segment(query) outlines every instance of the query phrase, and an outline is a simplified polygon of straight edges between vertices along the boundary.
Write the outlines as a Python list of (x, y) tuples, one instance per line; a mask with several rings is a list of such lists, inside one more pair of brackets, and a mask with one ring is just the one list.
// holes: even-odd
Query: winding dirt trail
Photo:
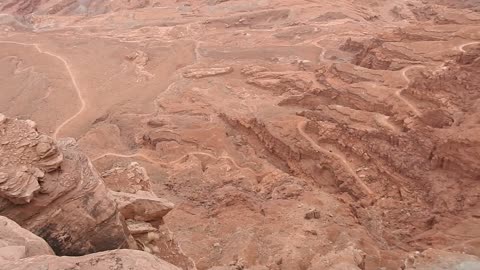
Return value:
[(425, 68), (425, 66), (421, 65), (413, 65), (408, 67), (407, 67), (402, 70), (402, 75), (403, 77), (407, 83), (405, 87), (403, 87), (395, 92), (395, 95), (407, 105), (410, 109), (417, 116), (421, 116), (421, 112), (418, 110), (416, 106), (407, 99), (401, 95), (402, 92), (406, 89), (407, 89), (411, 82), (411, 79), (407, 76), (407, 72), (412, 69), (417, 68)]
[[(40, 48), (39, 44), (33, 43), (27, 43), (11, 41), (0, 41), (0, 44), (14, 44), (24, 46), (33, 46), (39, 53), (48, 55), (56, 58), (61, 61), (64, 65), (69, 75), (77, 95), (80, 102), (80, 107), (77, 112), (63, 122), (59, 125), (57, 127), (53, 133), (53, 138), (57, 139), (60, 132), (63, 128), (82, 113), (86, 108), (86, 102), (82, 94), (82, 92), (67, 60), (61, 56), (54, 53), (43, 50)], [(200, 59), (201, 55), (199, 52), (199, 47), (201, 42), (194, 40), (195, 44), (194, 52), (196, 61), (192, 65), (196, 64)], [(175, 80), (168, 86), (167, 91), (175, 84)]]
[[(417, 109), (417, 107), (407, 99), (401, 95), (402, 91), (408, 88), (409, 84), (411, 83), (411, 79), (407, 76), (407, 72), (411, 70), (411, 69), (420, 68), (426, 68), (426, 66), (422, 65), (413, 65), (402, 69), (402, 75), (404, 79), (407, 83), (408, 84), (404, 87), (395, 92), (395, 95), (405, 103), (411, 110), (417, 116), (421, 116), (421, 112)], [(463, 53), (466, 53), (465, 47), (471, 45), (480, 44), (480, 41), (474, 41), (472, 42), (468, 42), (454, 47), (453, 50), (457, 50)]]
[[(421, 116), (421, 114), (414, 104), (411, 103), (411, 102), (401, 95), (401, 92), (406, 89), (411, 82), (411, 81), (406, 74), (410, 69), (423, 67), (425, 66), (417, 65), (413, 65), (415, 66), (410, 66), (402, 70), (402, 75), (407, 82), (407, 85), (404, 87), (395, 92), (395, 95), (403, 102), (413, 111), (416, 116)], [(380, 124), (396, 133), (402, 132), (397, 128), (388, 121), (388, 116), (386, 116), (382, 114), (378, 114), (378, 115), (377, 119)], [(311, 43), (318, 48), (320, 48), (322, 51), (318, 59), (322, 62), (326, 62), (325, 56), (326, 50), (323, 46), (320, 45), (316, 42)]]
[(110, 152), (101, 155), (92, 159), (92, 162), (96, 161), (109, 156), (111, 157), (130, 158), (141, 158), (153, 164), (156, 164), (165, 167), (175, 164), (179, 162), (185, 158), (191, 155), (201, 155), (209, 157), (216, 160), (225, 159), (231, 162), (237, 169), (242, 170), (247, 170), (251, 172), (257, 176), (264, 176), (266, 173), (258, 173), (252, 169), (248, 167), (244, 167), (239, 165), (232, 157), (224, 155), (218, 157), (209, 153), (197, 151), (192, 151), (172, 161), (165, 162), (158, 160), (153, 159), (147, 155), (141, 153), (131, 154), (129, 155)]
[(25, 46), (33, 46), (39, 53), (48, 55), (56, 58), (62, 62), (66, 68), (76, 92), (81, 105), (78, 111), (73, 115), (67, 119), (56, 128), (52, 136), (56, 139), (59, 133), (63, 127), (69, 123), (78, 116), (84, 111), (86, 107), (86, 103), (83, 97), (80, 89), (74, 75), (68, 62), (62, 57), (54, 53), (49, 52), (41, 49), (38, 44), (32, 43), (26, 43), (10, 41), (0, 41), (0, 44), (13, 44)]
[(305, 127), (308, 121), (300, 121), (297, 125), (297, 129), (301, 136), (305, 138), (311, 145), (314, 149), (324, 154), (332, 157), (340, 161), (345, 169), (352, 175), (358, 184), (364, 191), (368, 196), (373, 196), (374, 192), (360, 179), (352, 167), (347, 160), (338, 153), (334, 152), (335, 151), (330, 151), (320, 146), (305, 132)]
[(480, 41), (476, 41), (474, 42), (470, 42), (457, 46), (456, 49), (464, 53), (467, 51), (464, 48), (464, 47), (477, 44), (480, 44)]
[[(332, 157), (338, 160), (342, 163), (344, 167), (355, 179), (358, 184), (364, 191), (364, 192), (370, 196), (374, 195), (374, 193), (356, 173), (352, 167), (349, 163), (341, 154), (324, 148), (319, 145), (307, 134), (306, 135), (305, 128), (308, 121), (305, 120), (298, 123), (297, 126), (298, 131), (302, 137), (304, 137), (311, 145), (315, 150)], [(407, 72), (413, 69), (418, 68), (427, 68), (423, 65), (413, 65), (403, 69), (401, 74), (407, 84), (403, 87), (395, 92), (396, 96), (405, 103), (416, 116), (421, 116), (421, 113), (416, 106), (407, 99), (401, 95), (402, 91), (408, 88), (412, 80), (408, 77)], [(387, 127), (396, 132), (401, 132), (400, 130), (389, 122), (387, 116), (383, 117), (379, 117), (378, 120), (381, 124)], [(470, 42), (457, 46), (453, 48), (465, 53), (465, 47), (476, 44), (480, 44), (477, 40), (476, 42)], [(313, 44), (323, 50), (320, 56), (320, 60), (324, 61), (325, 49), (321, 46), (316, 43)]]
[(111, 152), (108, 152), (92, 159), (91, 160), (92, 162), (111, 156), (111, 157), (130, 158), (141, 158), (153, 164), (157, 164), (163, 166), (165, 166), (169, 164), (164, 162), (163, 162), (152, 159), (146, 155), (140, 153), (132, 154), (123, 154)]

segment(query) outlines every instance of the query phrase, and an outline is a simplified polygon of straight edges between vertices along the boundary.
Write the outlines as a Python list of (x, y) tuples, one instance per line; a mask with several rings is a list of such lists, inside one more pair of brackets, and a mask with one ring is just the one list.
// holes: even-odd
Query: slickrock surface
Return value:
[(108, 269), (129, 270), (133, 269), (152, 270), (179, 270), (181, 269), (158, 258), (150, 254), (141, 251), (120, 249), (119, 250), (100, 252), (88, 255), (77, 257), (38, 256), (7, 263), (0, 265), (0, 270), (23, 270), (38, 269), (61, 270), (69, 269), (88, 270), (103, 270)]
[[(277, 270), (332, 269), (424, 269), (470, 265), (480, 254), (480, 6), (477, 0), (454, 1), (440, 0), (257, 0), (105, 0), (5, 0), (0, 3), (0, 112), (10, 117), (35, 121), (0, 119), (0, 212), (48, 241), (56, 253), (81, 254), (118, 247), (127, 242), (133, 247), (128, 230), (132, 233), (138, 247), (184, 269), (270, 269)], [(107, 188), (130, 197), (151, 195), (148, 205), (125, 212), (129, 219), (124, 223)], [(176, 205), (167, 211), (149, 212), (157, 199)], [(64, 137), (74, 137), (78, 145), (74, 148)]]

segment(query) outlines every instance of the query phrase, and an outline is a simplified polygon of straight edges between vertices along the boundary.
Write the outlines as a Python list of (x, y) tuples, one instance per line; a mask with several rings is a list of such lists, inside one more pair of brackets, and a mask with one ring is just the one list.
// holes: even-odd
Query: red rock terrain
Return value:
[[(82, 257), (61, 259), (48, 255), (55, 263), (88, 262), (92, 257), (107, 264), (122, 254), (107, 253), (119, 247), (143, 250), (130, 253), (131, 261), (142, 260), (152, 264), (168, 262), (182, 269), (479, 269), (480, 247), (480, 4), (476, 1), (399, 1), (365, 0), (358, 1), (222, 0), (179, 1), (7, 0), (0, 3), (0, 110), (4, 115), (0, 127), (0, 213), (44, 239), (57, 255), (87, 255)], [(18, 268), (26, 258), (32, 266), (41, 262), (33, 255), (16, 255), (7, 259)]]

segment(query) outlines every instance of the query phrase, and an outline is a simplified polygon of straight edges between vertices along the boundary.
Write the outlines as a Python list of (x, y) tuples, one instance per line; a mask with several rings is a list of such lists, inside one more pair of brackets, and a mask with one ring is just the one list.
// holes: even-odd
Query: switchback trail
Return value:
[(341, 162), (343, 166), (354, 178), (358, 184), (364, 191), (369, 197), (375, 194), (358, 176), (347, 160), (339, 154), (328, 150), (324, 148), (319, 145), (305, 132), (305, 127), (308, 121), (302, 121), (297, 124), (297, 128), (300, 135), (306, 139), (311, 145), (314, 149), (326, 155), (334, 158)]
[(225, 159), (231, 162), (236, 168), (240, 170), (242, 169), (247, 170), (251, 172), (257, 176), (264, 176), (266, 173), (258, 173), (252, 169), (248, 167), (244, 167), (239, 165), (234, 159), (229, 156), (223, 155), (218, 157), (209, 153), (196, 151), (192, 151), (172, 161), (164, 162), (159, 160), (155, 160), (148, 156), (142, 153), (130, 154), (129, 155), (110, 152), (101, 155), (92, 159), (93, 162), (109, 156), (113, 157), (128, 158), (141, 158), (153, 164), (156, 164), (165, 167), (179, 162), (185, 158), (191, 155), (201, 155), (209, 157), (216, 160)]
[(408, 67), (407, 67), (402, 70), (402, 75), (406, 82), (407, 82), (406, 86), (401, 88), (395, 92), (395, 95), (401, 100), (413, 111), (416, 116), (421, 116), (421, 113), (414, 104), (413, 104), (407, 99), (401, 95), (402, 91), (406, 89), (407, 89), (411, 82), (411, 80), (407, 75), (406, 73), (410, 70), (416, 68), (425, 68), (425, 66), (421, 65), (413, 65)]

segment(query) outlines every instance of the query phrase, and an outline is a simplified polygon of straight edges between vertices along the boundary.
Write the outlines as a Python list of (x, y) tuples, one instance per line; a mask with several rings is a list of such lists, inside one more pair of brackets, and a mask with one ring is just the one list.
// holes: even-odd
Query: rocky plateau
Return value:
[(60, 269), (269, 270), (434, 270), (441, 269), (480, 270), (480, 2), (476, 0), (453, 1), (441, 0), (254, 0), (0, 0), (0, 270)]

